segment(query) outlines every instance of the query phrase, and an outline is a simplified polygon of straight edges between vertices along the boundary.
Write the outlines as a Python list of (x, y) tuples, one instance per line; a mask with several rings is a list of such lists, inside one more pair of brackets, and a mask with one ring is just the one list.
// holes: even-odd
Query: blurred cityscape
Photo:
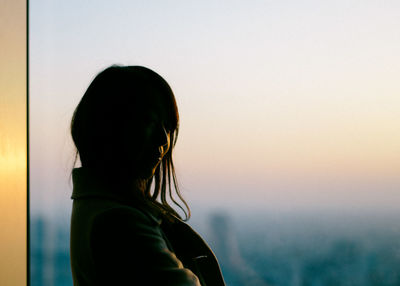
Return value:
[[(219, 260), (227, 286), (264, 286), (268, 285), (291, 286), (349, 285), (354, 286), (393, 286), (400, 285), (400, 221), (397, 216), (330, 216), (314, 215), (258, 216), (258, 218), (233, 217), (227, 213), (220, 212), (204, 216), (203, 222), (196, 221), (193, 227), (201, 233), (214, 251)], [(31, 217), (31, 286), (72, 285), (69, 256), (69, 220), (53, 221), (49, 217)]]

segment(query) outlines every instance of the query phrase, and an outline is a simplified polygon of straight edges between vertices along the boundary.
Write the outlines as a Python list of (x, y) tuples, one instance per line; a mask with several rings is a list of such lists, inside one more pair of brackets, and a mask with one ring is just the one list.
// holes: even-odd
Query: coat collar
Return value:
[(73, 190), (71, 199), (75, 200), (91, 198), (100, 198), (115, 201), (124, 205), (130, 206), (138, 209), (145, 213), (151, 220), (160, 225), (162, 221), (161, 217), (142, 202), (140, 195), (133, 191), (129, 192), (130, 187), (126, 184), (123, 184), (119, 182), (112, 182), (104, 178), (104, 176), (100, 175), (91, 169), (89, 168), (81, 167), (79, 168), (74, 168), (72, 172)]

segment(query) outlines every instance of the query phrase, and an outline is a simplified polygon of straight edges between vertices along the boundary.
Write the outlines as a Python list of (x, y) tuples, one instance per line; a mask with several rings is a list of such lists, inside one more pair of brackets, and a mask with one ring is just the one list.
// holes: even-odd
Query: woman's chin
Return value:
[(156, 169), (158, 165), (153, 168), (151, 168), (146, 171), (142, 171), (140, 175), (140, 178), (143, 179), (147, 180), (152, 178), (154, 176)]

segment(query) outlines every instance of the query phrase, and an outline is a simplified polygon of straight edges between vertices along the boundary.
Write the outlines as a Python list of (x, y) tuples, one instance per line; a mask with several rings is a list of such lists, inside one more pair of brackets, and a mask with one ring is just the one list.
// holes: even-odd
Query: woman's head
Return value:
[[(168, 191), (170, 199), (182, 209), (173, 198), (172, 194), (171, 179), (178, 196), (188, 209), (187, 204), (182, 198), (177, 187), (175, 173), (172, 158), (172, 152), (178, 134), (179, 116), (174, 95), (167, 82), (159, 75), (150, 69), (139, 66), (111, 66), (97, 75), (88, 88), (77, 107), (74, 113), (71, 123), (71, 134), (83, 167), (87, 167), (109, 176), (113, 179), (125, 181), (140, 181), (144, 187), (142, 191), (147, 200), (170, 212), (176, 214), (167, 202), (166, 193)], [(161, 203), (157, 202), (158, 198)]]

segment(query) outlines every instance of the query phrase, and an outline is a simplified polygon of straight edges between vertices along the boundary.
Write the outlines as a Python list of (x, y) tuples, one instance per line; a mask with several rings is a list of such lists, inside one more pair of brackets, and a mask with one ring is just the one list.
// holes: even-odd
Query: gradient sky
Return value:
[(231, 1), (38, 1), (30, 2), (31, 116), (31, 185), (32, 211), (66, 209), (70, 208), (68, 177), (73, 159), (73, 150), (68, 132), (68, 125), (74, 109), (95, 74), (111, 64), (142, 65), (152, 68), (168, 81), (175, 93), (181, 117), (181, 128), (176, 149), (176, 163), (184, 194), (191, 204), (212, 207), (232, 207), (292, 210), (316, 209), (349, 210), (396, 210), (400, 202), (400, 84), (400, 1)]

